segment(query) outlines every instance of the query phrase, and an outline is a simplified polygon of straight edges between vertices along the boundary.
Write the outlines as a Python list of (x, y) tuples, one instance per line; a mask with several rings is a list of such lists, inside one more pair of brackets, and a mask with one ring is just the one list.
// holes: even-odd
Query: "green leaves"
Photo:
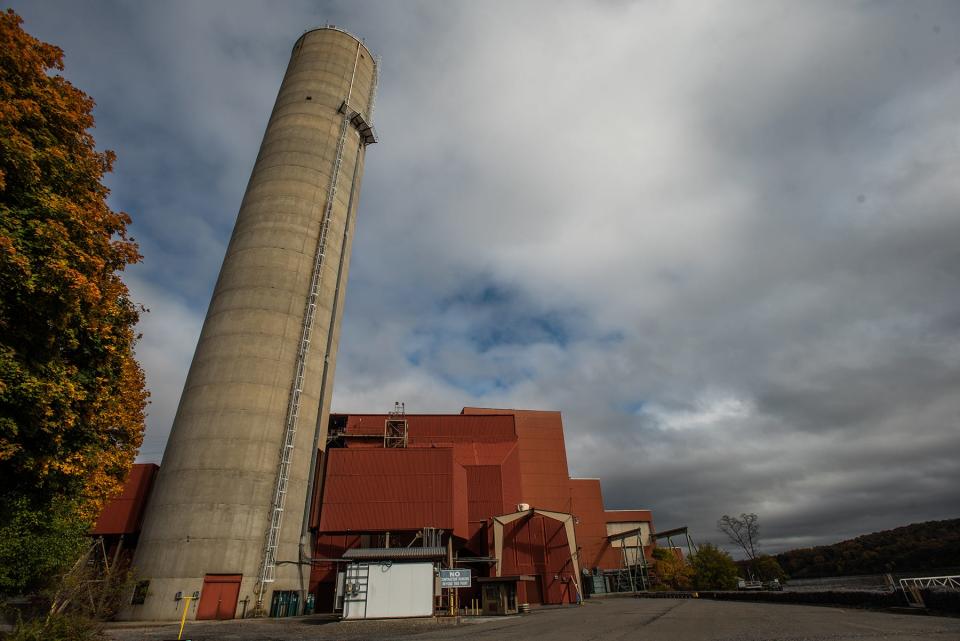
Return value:
[(12, 497), (8, 495), (0, 498), (0, 510), (6, 516), (0, 524), (0, 588), (0, 594), (19, 594), (35, 592), (45, 587), (49, 578), (54, 577), (66, 570), (85, 548), (88, 523), (78, 518), (68, 500), (58, 500), (40, 509), (31, 506), (31, 502), (25, 497)]
[(689, 560), (694, 572), (694, 583), (696, 588), (700, 590), (726, 590), (735, 589), (737, 585), (738, 570), (735, 563), (728, 553), (708, 543), (700, 546), (698, 550)]
[[(19, 16), (9, 11), (0, 14), (0, 486), (6, 494), (0, 505), (0, 523), (12, 523), (29, 515), (58, 514), (64, 529), (38, 530), (40, 539), (79, 527), (84, 530), (110, 496), (119, 491), (142, 439), (147, 395), (143, 373), (133, 356), (139, 312), (118, 272), (141, 259), (136, 244), (127, 238), (128, 214), (109, 209), (103, 178), (114, 162), (113, 152), (98, 152), (89, 129), (93, 126), (92, 99), (53, 71), (62, 68), (62, 50), (33, 38), (21, 29)], [(27, 549), (33, 539), (26, 537), (18, 551), (16, 538), (0, 549), (0, 566), (30, 570), (21, 559), (32, 559), (39, 573), (50, 564)], [(1, 578), (0, 591), (8, 590)]]

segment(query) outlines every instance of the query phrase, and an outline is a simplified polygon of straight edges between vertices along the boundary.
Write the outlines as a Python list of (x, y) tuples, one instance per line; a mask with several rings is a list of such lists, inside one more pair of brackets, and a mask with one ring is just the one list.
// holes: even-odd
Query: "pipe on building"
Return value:
[[(320, 424), (324, 415), (322, 411), (326, 394), (329, 372), (329, 354), (334, 349), (335, 323), (330, 323), (326, 339), (320, 390), (319, 408), (311, 452), (311, 461), (308, 475), (306, 496), (299, 548), (299, 559), (311, 558), (313, 552), (305, 553), (304, 547), (309, 544), (309, 532), (310, 510), (312, 506), (316, 479), (317, 456), (321, 435), (326, 433), (326, 426)], [(351, 222), (356, 216), (354, 202), (360, 162), (357, 161), (354, 166), (347, 208), (347, 214), (342, 240), (335, 289), (332, 301), (331, 316), (336, 319), (339, 307), (348, 238), (352, 228)], [(304, 585), (303, 568), (301, 565), (299, 573), (301, 600), (301, 608), (305, 608), (306, 600), (306, 590)], [(358, 161), (363, 149), (363, 143), (359, 142), (357, 151)]]

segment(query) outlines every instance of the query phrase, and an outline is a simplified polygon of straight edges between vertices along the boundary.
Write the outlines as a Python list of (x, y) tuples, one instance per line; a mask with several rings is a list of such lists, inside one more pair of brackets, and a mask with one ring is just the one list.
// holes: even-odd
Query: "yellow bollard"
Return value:
[(185, 624), (185, 622), (189, 608), (190, 601), (195, 598), (192, 596), (185, 596), (181, 598), (184, 602), (184, 610), (181, 621), (180, 629), (178, 635), (178, 641), (182, 640), (182, 635)]

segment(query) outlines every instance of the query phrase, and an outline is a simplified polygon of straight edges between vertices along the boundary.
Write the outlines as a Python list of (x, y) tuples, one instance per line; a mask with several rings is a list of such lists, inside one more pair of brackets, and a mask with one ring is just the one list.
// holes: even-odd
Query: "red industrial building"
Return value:
[[(560, 412), (466, 408), (454, 415), (360, 414), (332, 414), (326, 449), (319, 458), (309, 524), (314, 541), (310, 587), (315, 611), (330, 611), (337, 607), (338, 579), (342, 601), (344, 567), (357, 559), (432, 560), (438, 566), (471, 568), (475, 581), (459, 595), (461, 605), (486, 596), (481, 589), (501, 589), (513, 603), (546, 604), (574, 603), (595, 590), (611, 589), (610, 577), (628, 566), (645, 565), (638, 551), (649, 559), (654, 539), (653, 519), (650, 510), (605, 510), (599, 479), (570, 479)], [(157, 466), (137, 466), (131, 475), (126, 493), (106, 509), (94, 533), (114, 537), (122, 533), (133, 543), (146, 494)]]
[(103, 536), (108, 547), (115, 550), (132, 549), (136, 546), (142, 523), (145, 508), (159, 467), (155, 464), (138, 464), (133, 466), (121, 494), (113, 499), (105, 506), (91, 532), (92, 536)]
[[(499, 576), (517, 578), (517, 599), (523, 603), (576, 603), (584, 574), (620, 569), (624, 561), (624, 540), (610, 537), (629, 531), (641, 533), (649, 551), (653, 522), (650, 510), (605, 511), (599, 479), (570, 479), (561, 416), (559, 412), (465, 408), (457, 415), (405, 415), (406, 441), (391, 443), (385, 425), (392, 415), (332, 415), (322, 486), (311, 525), (316, 531), (315, 557), (339, 560), (347, 549), (358, 547), (407, 546), (426, 526), (451, 534), (456, 565), (470, 565), (477, 576), (496, 576), (495, 518), (515, 517), (504, 524)], [(315, 562), (311, 583), (320, 609), (334, 600), (337, 563)], [(563, 519), (569, 515), (576, 540), (569, 541)]]

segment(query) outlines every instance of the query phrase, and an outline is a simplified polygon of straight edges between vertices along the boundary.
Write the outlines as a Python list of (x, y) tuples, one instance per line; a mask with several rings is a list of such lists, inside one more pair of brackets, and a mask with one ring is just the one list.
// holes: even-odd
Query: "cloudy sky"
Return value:
[(141, 461), (159, 461), (225, 247), (292, 44), (306, 28), (332, 22), (359, 34), (383, 60), (376, 122), (382, 141), (368, 151), (333, 403), (336, 411), (387, 411), (399, 399), (413, 412), (457, 412), (465, 405), (562, 410), (572, 475), (602, 478), (608, 507), (650, 507), (660, 529), (688, 524), (697, 540), (721, 540), (714, 523), (724, 513), (757, 512), (768, 552), (925, 520), (960, 516), (960, 4), (953, 2), (434, 2), (13, 2), (30, 33), (65, 48), (68, 77), (97, 100), (97, 143), (118, 153), (111, 203), (131, 213), (144, 259), (126, 278), (138, 300), (148, 307), (138, 350), (153, 396)]

